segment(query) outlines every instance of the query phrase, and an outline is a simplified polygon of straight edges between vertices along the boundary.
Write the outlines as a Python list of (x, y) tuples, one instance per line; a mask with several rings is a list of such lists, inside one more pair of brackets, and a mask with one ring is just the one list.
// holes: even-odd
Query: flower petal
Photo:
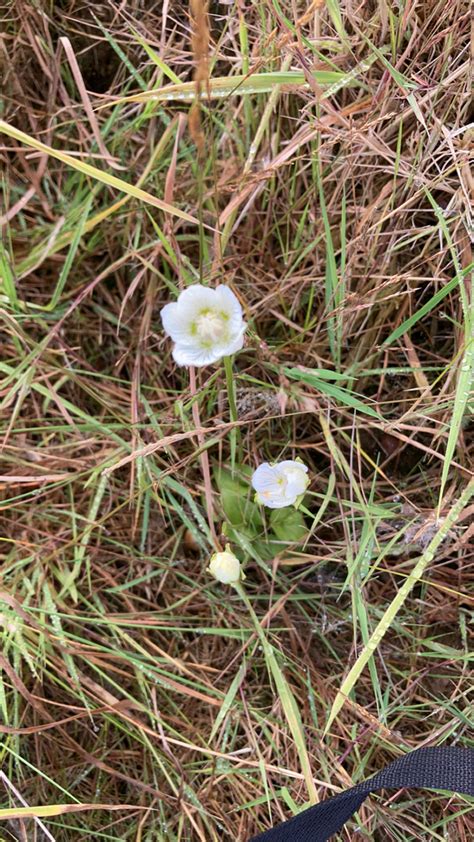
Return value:
[(224, 285), (219, 285), (215, 291), (215, 306), (229, 318), (229, 329), (234, 334), (242, 329), (243, 321), (243, 312), (239, 300), (230, 288)]
[(305, 492), (309, 483), (308, 468), (301, 462), (287, 460), (283, 462), (279, 463), (279, 467), (286, 479), (286, 495), (288, 498), (292, 497), (296, 498)]
[(190, 335), (190, 326), (189, 322), (184, 321), (180, 313), (178, 302), (174, 302), (164, 306), (160, 313), (164, 331), (169, 336), (176, 342), (187, 340), (189, 341)]
[(308, 468), (303, 462), (294, 460), (285, 460), (278, 463), (278, 468), (284, 469), (285, 473), (287, 469), (296, 469), (301, 470), (305, 473), (308, 473)]
[(176, 363), (181, 366), (204, 366), (215, 362), (220, 359), (222, 355), (213, 347), (209, 348), (204, 348), (197, 345), (177, 343), (173, 348), (172, 354)]
[(225, 356), (229, 356), (233, 354), (242, 349), (244, 342), (245, 322), (244, 326), (239, 334), (224, 345), (216, 346), (216, 351), (219, 351), (219, 358)]
[(256, 470), (252, 476), (252, 485), (257, 493), (256, 498), (257, 502), (270, 508), (280, 508), (289, 505), (286, 499), (285, 494), (286, 481), (283, 475), (279, 471), (277, 466), (273, 466), (267, 463), (263, 463)]
[(295, 502), (296, 498), (293, 498), (289, 500), (283, 496), (264, 496), (260, 494), (257, 494), (256, 497), (257, 502), (269, 508), (274, 509), (278, 509), (287, 507), (291, 505)]
[(277, 486), (277, 477), (275, 472), (275, 468), (268, 463), (262, 463), (257, 468), (252, 475), (251, 482), (252, 486), (257, 493), (270, 490)]
[(216, 307), (216, 291), (200, 284), (196, 284), (186, 288), (180, 293), (177, 304), (178, 304), (180, 316), (183, 320), (190, 322), (195, 320), (201, 311), (210, 309)]

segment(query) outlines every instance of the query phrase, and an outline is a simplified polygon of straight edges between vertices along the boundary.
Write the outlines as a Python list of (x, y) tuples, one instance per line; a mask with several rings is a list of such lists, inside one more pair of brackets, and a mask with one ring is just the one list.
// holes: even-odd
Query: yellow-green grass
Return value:
[[(4, 9), (1, 120), (2, 191), (0, 253), (0, 633), (3, 648), (0, 663), (0, 839), (157, 842), (241, 840), (368, 776), (402, 753), (422, 745), (472, 745), (472, 419), (473, 315), (469, 151), (469, 8), (467, 3), (317, 4), (267, 0), (258, 3), (210, 4), (208, 80), (201, 88), (199, 124), (188, 117), (196, 97), (190, 21), (186, 4), (44, 2), (24, 5), (15, 0)], [(158, 313), (186, 284), (228, 283), (241, 300), (249, 326), (244, 349), (232, 360), (190, 374), (174, 364)], [(398, 792), (373, 798), (340, 837), (404, 842), (471, 838), (468, 797)], [(248, 477), (259, 462), (299, 457), (309, 466), (312, 485), (293, 520), (279, 521), (255, 507)], [(217, 584), (206, 571), (216, 536), (222, 545), (229, 540), (245, 566), (244, 592)], [(84, 83), (80, 90), (63, 47), (68, 38)]]

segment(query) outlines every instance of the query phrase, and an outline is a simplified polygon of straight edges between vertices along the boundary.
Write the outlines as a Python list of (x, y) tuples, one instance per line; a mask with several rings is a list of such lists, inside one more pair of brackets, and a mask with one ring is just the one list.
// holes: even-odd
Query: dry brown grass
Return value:
[[(336, 483), (326, 511), (305, 548), (285, 549), (272, 560), (247, 557), (247, 591), (301, 710), (314, 778), (321, 799), (374, 772), (405, 749), (444, 742), (472, 745), (470, 646), (472, 638), (472, 509), (466, 509), (393, 624), (326, 737), (322, 733), (338, 689), (374, 626), (423, 551), (438, 515), (445, 516), (472, 475), (472, 422), (459, 386), (473, 320), (470, 300), (471, 152), (469, 46), (470, 11), (468, 2), (341, 3), (341, 26), (320, 2), (210, 3), (209, 78), (245, 75), (241, 93), (202, 102), (200, 125), (206, 152), (200, 164), (187, 125), (189, 101), (121, 102), (121, 98), (195, 77), (189, 11), (177, 2), (14, 2), (2, 5), (3, 119), (33, 137), (143, 188), (202, 220), (201, 227), (162, 214), (3, 135), (0, 148), (4, 170), (2, 219), (3, 287), (0, 291), (0, 363), (3, 430), (0, 477), (2, 668), (1, 678), (3, 806), (93, 803), (134, 809), (97, 809), (45, 819), (48, 834), (33, 819), (5, 821), (0, 838), (36, 840), (243, 840), (305, 804), (308, 795), (294, 742), (245, 607), (234, 593), (210, 581), (205, 569), (212, 546), (188, 372), (174, 367), (158, 311), (188, 282), (225, 280), (239, 295), (252, 328), (235, 366), (244, 463), (253, 468), (263, 459), (302, 456), (312, 474), (310, 509), (317, 511), (333, 474)], [(465, 799), (428, 793), (408, 797), (402, 792), (368, 802), (340, 839), (389, 840), (470, 839), (474, 830)], [(229, 423), (224, 372), (214, 366), (197, 372), (200, 432), (212, 470), (229, 461)], [(339, 385), (356, 391), (384, 420), (361, 414), (318, 388), (293, 380), (285, 369), (302, 366), (352, 375)], [(327, 85), (313, 70), (348, 74), (364, 61), (353, 83), (324, 98)], [(248, 94), (253, 76), (274, 73), (268, 93)], [(60, 289), (70, 243), (82, 223), (84, 233)], [(303, 73), (299, 84), (277, 86), (282, 67)], [(214, 482), (212, 504), (219, 536), (225, 516)], [(235, 678), (234, 697), (215, 734), (211, 731)], [(320, 415), (328, 422), (336, 449), (331, 452)], [(455, 450), (450, 455), (450, 429), (457, 431)]]

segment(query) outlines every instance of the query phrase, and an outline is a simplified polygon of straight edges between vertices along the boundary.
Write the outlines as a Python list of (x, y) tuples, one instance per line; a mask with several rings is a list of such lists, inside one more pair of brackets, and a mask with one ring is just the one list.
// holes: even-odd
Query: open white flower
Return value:
[(216, 553), (211, 557), (208, 572), (212, 575), (220, 582), (226, 584), (236, 584), (245, 578), (240, 566), (240, 562), (231, 550), (228, 543), (225, 551)]
[(255, 471), (252, 476), (252, 485), (256, 492), (256, 501), (270, 508), (276, 509), (294, 505), (300, 496), (304, 494), (309, 483), (308, 468), (300, 461), (286, 460), (276, 464), (262, 463)]
[(166, 305), (161, 309), (161, 317), (165, 333), (171, 337), (175, 344), (172, 353), (177, 364), (184, 366), (203, 366), (217, 361), (223, 357), (233, 354), (242, 348), (246, 324), (243, 320), (242, 308), (236, 296), (228, 286), (220, 285), (215, 289), (198, 284), (187, 288), (180, 293), (177, 301)]

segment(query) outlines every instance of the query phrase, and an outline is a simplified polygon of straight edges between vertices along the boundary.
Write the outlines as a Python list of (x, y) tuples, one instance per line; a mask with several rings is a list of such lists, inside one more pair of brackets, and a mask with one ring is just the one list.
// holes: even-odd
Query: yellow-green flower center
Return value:
[(215, 311), (211, 310), (207, 310), (199, 315), (196, 320), (196, 333), (203, 342), (211, 344), (216, 343), (223, 340), (226, 329), (226, 325), (225, 320), (222, 315)]

